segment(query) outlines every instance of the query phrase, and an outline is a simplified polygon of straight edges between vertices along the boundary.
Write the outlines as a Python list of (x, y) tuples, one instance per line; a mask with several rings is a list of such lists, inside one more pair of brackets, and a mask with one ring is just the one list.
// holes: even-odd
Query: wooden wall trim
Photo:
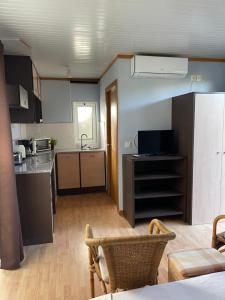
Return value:
[[(43, 80), (67, 80), (72, 82), (89, 83), (98, 83), (99, 81), (107, 72), (117, 60), (118, 59), (129, 59), (133, 58), (135, 54), (133, 53), (118, 53), (114, 58), (104, 70), (101, 74), (99, 78), (78, 78), (58, 77), (47, 77), (41, 76), (40, 79)], [(220, 62), (225, 63), (225, 58), (217, 58), (199, 57), (189, 57), (188, 59), (189, 61), (204, 62)]]
[(112, 66), (117, 60), (118, 59), (131, 59), (134, 55), (135, 54), (127, 53), (128, 54), (124, 53), (120, 53), (118, 54), (117, 54), (111, 62), (102, 73), (103, 74), (101, 74), (99, 79), (101, 79)]
[(49, 77), (41, 76), (40, 79), (43, 80), (48, 80), (69, 81), (76, 83), (97, 83), (99, 82), (99, 78), (82, 78), (60, 77)]
[[(133, 58), (135, 54), (130, 53), (124, 54), (120, 53), (122, 54), (118, 54), (112, 61), (105, 70), (104, 70), (99, 79), (101, 79), (112, 66), (117, 60), (118, 59), (129, 59)], [(187, 59), (190, 61), (208, 62), (221, 62), (225, 63), (225, 58), (216, 58), (198, 57), (191, 57)]]
[(204, 62), (223, 62), (223, 63), (225, 62), (225, 58), (215, 58), (199, 57), (192, 57), (188, 58), (189, 61), (193, 61)]

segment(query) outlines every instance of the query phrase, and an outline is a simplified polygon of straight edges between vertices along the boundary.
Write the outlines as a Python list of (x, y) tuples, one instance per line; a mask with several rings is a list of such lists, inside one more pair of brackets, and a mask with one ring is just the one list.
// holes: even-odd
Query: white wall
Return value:
[[(193, 62), (189, 63), (189, 74), (183, 79), (165, 79), (143, 78), (131, 78), (130, 73), (130, 60), (119, 59), (102, 78), (100, 84), (100, 110), (101, 120), (105, 121), (105, 89), (113, 80), (118, 79), (119, 112), (118, 117), (119, 126), (118, 135), (119, 143), (118, 147), (119, 155), (119, 205), (121, 210), (123, 206), (122, 199), (122, 154), (127, 153), (134, 153), (138, 150), (133, 146), (127, 150), (124, 145), (126, 141), (132, 141), (138, 130), (165, 129), (171, 129), (171, 97), (193, 91), (225, 91), (225, 63), (211, 63)], [(191, 82), (191, 74), (197, 74), (202, 76), (202, 82)], [(104, 144), (106, 140), (105, 135), (105, 129), (102, 129), (102, 143)]]

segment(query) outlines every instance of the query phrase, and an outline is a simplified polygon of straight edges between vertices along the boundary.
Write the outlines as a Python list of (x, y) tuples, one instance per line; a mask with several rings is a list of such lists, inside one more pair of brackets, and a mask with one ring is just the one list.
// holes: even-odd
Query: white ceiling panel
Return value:
[(124, 52), (170, 54), (192, 56), (225, 57), (225, 0), (112, 0), (0, 0), (0, 39), (23, 40), (31, 47), (31, 55), (41, 76), (65, 76), (69, 75), (75, 77), (98, 77), (116, 54)]

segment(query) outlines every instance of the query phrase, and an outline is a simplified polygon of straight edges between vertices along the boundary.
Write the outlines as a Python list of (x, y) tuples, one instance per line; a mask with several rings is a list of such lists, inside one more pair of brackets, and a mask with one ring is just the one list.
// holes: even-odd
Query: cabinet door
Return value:
[(90, 187), (101, 186), (105, 186), (105, 156), (104, 152), (92, 152), (88, 153), (86, 152), (82, 152), (84, 153), (80, 153), (81, 174), (81, 187)]
[(34, 115), (35, 113), (34, 118), (36, 123), (41, 123), (42, 121), (42, 104), (40, 100), (35, 96), (34, 95), (34, 100), (35, 108)]
[(34, 97), (32, 93), (30, 91), (28, 94), (28, 104), (29, 108), (28, 109), (20, 108), (10, 108), (10, 113), (11, 123), (34, 123), (35, 121), (35, 108)]
[(58, 153), (57, 156), (57, 164), (58, 184), (58, 189), (65, 189), (80, 188), (80, 176), (79, 157), (79, 153)]
[(212, 223), (213, 219), (220, 213), (220, 200), (221, 178), (222, 145), (223, 130), (224, 120), (223, 116), (224, 112), (224, 94), (196, 94), (195, 99), (195, 110), (194, 133), (194, 151), (193, 174), (193, 192), (192, 215), (192, 223), (197, 224)]

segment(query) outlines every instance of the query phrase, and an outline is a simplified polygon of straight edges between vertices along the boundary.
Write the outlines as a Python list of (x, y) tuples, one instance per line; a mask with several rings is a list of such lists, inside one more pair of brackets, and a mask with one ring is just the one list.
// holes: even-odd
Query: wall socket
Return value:
[(132, 141), (125, 141), (124, 146), (126, 148), (132, 148), (133, 144)]
[(194, 74), (192, 75), (191, 76), (191, 81), (196, 82), (198, 82), (202, 81), (202, 75)]

